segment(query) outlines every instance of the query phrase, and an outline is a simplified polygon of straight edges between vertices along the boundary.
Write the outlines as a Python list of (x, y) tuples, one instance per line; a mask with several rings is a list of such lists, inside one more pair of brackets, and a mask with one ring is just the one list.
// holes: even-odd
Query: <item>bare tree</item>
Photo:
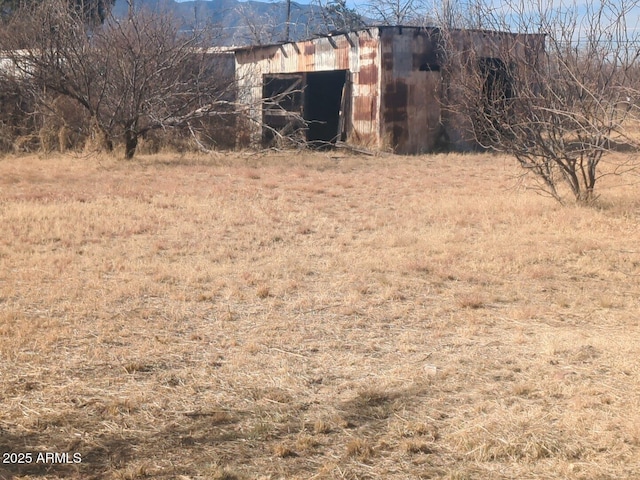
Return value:
[(53, 94), (71, 99), (88, 114), (94, 133), (104, 137), (106, 146), (112, 139), (124, 142), (126, 159), (135, 155), (139, 137), (152, 130), (186, 127), (198, 119), (228, 112), (227, 107), (232, 100), (234, 78), (228, 57), (211, 49), (211, 39), (205, 29), (181, 33), (175, 21), (163, 14), (135, 10), (127, 20), (120, 21), (110, 16), (103, 26), (89, 27), (77, 11), (67, 8), (65, 0), (46, 0), (40, 4), (26, 6), (10, 22), (0, 35), (0, 46), (10, 57), (21, 77), (30, 80), (32, 90), (42, 108), (48, 108)]
[(166, 15), (141, 11), (124, 23), (112, 18), (92, 41), (102, 58), (106, 59), (106, 81), (104, 95), (103, 122), (108, 130), (123, 136), (125, 144), (125, 156), (130, 159), (135, 152), (138, 138), (149, 130), (182, 127), (197, 119), (220, 113), (222, 105), (226, 105), (234, 83), (233, 70), (229, 62), (231, 58), (210, 48), (212, 41), (205, 29), (193, 31), (187, 35), (180, 32), (177, 23)]
[(319, 26), (317, 33), (323, 34), (335, 31), (350, 31), (359, 29), (366, 26), (366, 21), (355, 9), (351, 8), (347, 5), (345, 0), (314, 0), (313, 4), (316, 8), (315, 10)]
[[(67, 8), (72, 9), (77, 13), (83, 16), (86, 23), (93, 25), (102, 24), (110, 13), (115, 3), (115, 0), (67, 0), (66, 4)], [(40, 2), (38, 0), (0, 0), (0, 16), (8, 17), (20, 11), (21, 7), (31, 4), (33, 6)]]
[[(450, 113), (468, 125), (471, 137), (483, 147), (514, 155), (521, 166), (540, 180), (543, 191), (562, 202), (565, 196), (561, 187), (566, 186), (578, 202), (589, 202), (594, 199), (597, 180), (604, 174), (619, 173), (630, 167), (626, 160), (602, 172), (601, 163), (610, 150), (636, 144), (628, 129), (638, 112), (638, 33), (628, 27), (632, 10), (639, 5), (636, 1), (607, 1), (589, 6), (586, 11), (576, 3), (570, 9), (565, 2), (562, 11), (540, 0), (532, 4), (511, 2), (503, 5), (501, 12), (479, 7), (485, 27), (492, 26), (493, 33), (442, 29), (446, 47), (447, 102)], [(525, 33), (540, 33), (528, 36), (502, 34), (495, 31), (509, 28)]]
[(235, 40), (242, 44), (262, 45), (275, 43), (279, 41), (281, 36), (282, 27), (274, 16), (265, 13), (259, 16), (250, 8), (241, 4), (235, 9), (242, 20), (242, 24), (240, 29), (235, 35)]
[[(2, 73), (17, 77), (35, 100), (42, 113), (53, 110), (52, 103), (57, 95), (62, 95), (76, 102), (92, 118), (96, 118), (100, 109), (105, 83), (105, 75), (100, 66), (101, 62), (94, 49), (90, 48), (90, 28), (79, 13), (74, 9), (69, 9), (67, 3), (62, 1), (46, 1), (41, 3), (23, 4), (0, 32), (0, 46), (13, 67), (12, 69), (3, 69)], [(90, 124), (98, 125), (96, 121)]]
[(426, 0), (381, 0), (377, 1), (371, 1), (364, 4), (364, 8), (366, 15), (372, 17), (377, 23), (385, 25), (422, 25), (431, 23), (431, 4)]
[[(276, 2), (272, 0), (266, 9), (264, 3), (258, 11), (254, 6), (240, 4), (234, 9), (241, 18), (241, 23), (234, 37), (237, 42), (244, 45), (248, 44), (261, 45), (292, 41), (337, 29), (331, 20), (327, 23), (327, 19), (336, 19), (341, 15), (333, 11), (337, 4), (344, 4), (344, 0), (313, 0), (310, 6), (302, 6), (294, 2)], [(345, 7), (345, 13), (353, 11)]]

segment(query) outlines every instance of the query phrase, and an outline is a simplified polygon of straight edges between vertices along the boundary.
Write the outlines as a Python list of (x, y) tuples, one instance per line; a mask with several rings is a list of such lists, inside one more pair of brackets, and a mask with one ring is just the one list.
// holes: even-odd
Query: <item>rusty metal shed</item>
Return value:
[[(441, 69), (444, 47), (441, 31), (435, 27), (379, 26), (296, 42), (237, 48), (235, 53), (239, 103), (247, 110), (249, 120), (239, 131), (238, 144), (266, 144), (274, 138), (273, 132), (287, 133), (298, 126), (309, 142), (332, 142), (341, 141), (370, 148), (411, 154), (429, 152), (443, 146), (466, 151), (474, 146), (464, 121), (447, 111), (444, 92), (445, 72)], [(473, 48), (486, 57), (498, 56), (501, 45), (523, 36), (518, 34), (475, 30), (459, 30), (453, 32), (452, 48)]]

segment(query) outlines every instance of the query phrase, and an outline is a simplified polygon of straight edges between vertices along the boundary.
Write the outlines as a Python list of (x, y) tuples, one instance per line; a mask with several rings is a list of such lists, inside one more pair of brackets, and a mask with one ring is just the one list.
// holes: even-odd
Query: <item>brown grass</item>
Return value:
[(65, 452), (82, 454), (81, 464), (0, 465), (0, 478), (213, 479), (339, 478), (548, 479), (640, 479), (639, 303), (640, 291), (640, 198), (632, 177), (604, 179), (598, 207), (560, 206), (521, 187), (510, 159), (485, 155), (351, 157), (333, 154), (234, 154), (230, 156), (146, 157), (127, 164), (106, 158), (21, 157), (0, 159), (0, 452)]

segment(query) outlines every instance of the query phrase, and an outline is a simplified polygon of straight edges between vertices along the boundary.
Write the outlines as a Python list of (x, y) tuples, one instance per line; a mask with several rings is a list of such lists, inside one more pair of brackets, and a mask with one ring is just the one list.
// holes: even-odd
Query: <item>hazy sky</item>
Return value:
[[(351, 7), (353, 8), (358, 6), (358, 4), (362, 4), (365, 0), (347, 0), (347, 4)], [(312, 3), (312, 0), (291, 0), (294, 2), (300, 4), (307, 4)], [(259, 1), (268, 2), (271, 0), (256, 0)], [(328, 0), (322, 0), (324, 4)], [(273, 0), (276, 1), (285, 1), (283, 0)], [(241, 1), (249, 1), (247, 0), (238, 0)]]
[[(522, 27), (529, 23), (534, 24), (541, 14), (547, 18), (551, 17), (560, 18), (568, 12), (573, 12), (577, 15), (577, 31), (582, 29), (581, 24), (588, 23), (589, 18), (599, 18), (602, 25), (610, 28), (620, 23), (620, 12), (625, 11), (625, 19), (626, 29), (630, 35), (640, 31), (640, 0), (610, 0), (604, 3), (587, 0), (483, 0), (484, 14), (496, 19), (501, 18), (503, 22), (515, 28)], [(374, 4), (376, 0), (347, 0), (347, 4), (353, 8), (358, 8), (361, 13), (366, 13), (365, 3)], [(442, 5), (442, 0), (415, 0), (420, 4)], [(470, 0), (450, 0), (452, 4), (464, 8)], [(314, 0), (291, 0), (300, 4), (309, 4)], [(258, 0), (262, 1), (285, 1), (283, 0)], [(325, 3), (329, 0), (319, 0)], [(603, 9), (599, 10), (603, 5)]]

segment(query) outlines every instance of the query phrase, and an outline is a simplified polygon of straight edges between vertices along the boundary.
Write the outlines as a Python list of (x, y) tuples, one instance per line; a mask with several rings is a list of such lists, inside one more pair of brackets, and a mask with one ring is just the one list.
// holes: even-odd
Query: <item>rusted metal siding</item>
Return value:
[(295, 42), (274, 46), (260, 46), (236, 50), (236, 74), (239, 86), (240, 99), (251, 119), (249, 137), (253, 144), (260, 140), (261, 133), (260, 120), (261, 116), (262, 80), (264, 75), (271, 74), (314, 72), (345, 70), (349, 72), (348, 79), (351, 83), (345, 91), (350, 92), (349, 104), (349, 118), (345, 119), (348, 133), (347, 141), (376, 148), (380, 147), (380, 129), (379, 106), (380, 78), (378, 57), (379, 45), (378, 30), (374, 28), (350, 33), (299, 42)]
[[(403, 153), (417, 153), (433, 151), (446, 138), (453, 147), (464, 150), (473, 147), (473, 142), (468, 136), (469, 127), (460, 116), (450, 114), (445, 107), (448, 101), (446, 85), (464, 72), (448, 72), (440, 64), (445, 46), (440, 30), (436, 28), (396, 27), (370, 28), (344, 34), (279, 45), (250, 47), (236, 50), (236, 70), (240, 103), (244, 105), (249, 121), (241, 135), (255, 143), (260, 142), (262, 111), (263, 79), (265, 75), (320, 72), (343, 70), (348, 71), (344, 94), (348, 96), (341, 110), (346, 114), (343, 119), (348, 142)], [(543, 37), (538, 35), (519, 35), (499, 32), (454, 30), (445, 47), (456, 53), (471, 49), (480, 57), (499, 57), (504, 48), (513, 48), (523, 57), (544, 51)]]
[(418, 153), (432, 151), (436, 145), (441, 131), (440, 118), (441, 109), (440, 100), (441, 73), (437, 71), (439, 40), (436, 29), (421, 29), (401, 27), (388, 27), (381, 33), (382, 71), (382, 135), (384, 147), (399, 153)]
[(379, 110), (380, 101), (381, 79), (380, 75), (379, 58), (380, 43), (377, 28), (369, 31), (362, 31), (355, 40), (354, 47), (358, 49), (358, 54), (354, 60), (354, 69), (352, 77), (352, 100), (351, 125), (348, 141), (369, 147), (380, 148), (382, 144), (380, 134), (381, 128)]

